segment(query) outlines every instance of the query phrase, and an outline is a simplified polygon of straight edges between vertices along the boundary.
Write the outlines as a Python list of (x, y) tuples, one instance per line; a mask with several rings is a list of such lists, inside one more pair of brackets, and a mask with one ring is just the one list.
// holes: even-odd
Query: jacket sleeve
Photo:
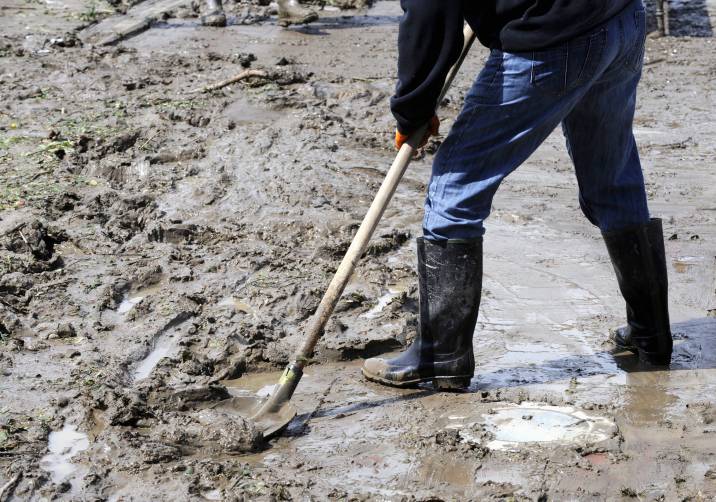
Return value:
[(429, 121), (435, 112), (440, 91), (449, 70), (459, 57), (463, 44), (463, 0), (400, 0), (404, 13), (399, 26), (398, 47), (399, 51), (398, 64), (398, 81), (395, 94), (391, 99), (391, 110), (398, 124), (398, 130), (405, 135), (410, 133)]

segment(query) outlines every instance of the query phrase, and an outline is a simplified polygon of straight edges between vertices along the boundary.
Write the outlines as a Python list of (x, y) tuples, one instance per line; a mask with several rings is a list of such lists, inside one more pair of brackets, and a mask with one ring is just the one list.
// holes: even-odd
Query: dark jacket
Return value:
[(510, 52), (524, 52), (548, 48), (584, 34), (613, 17), (636, 0), (401, 0), (404, 15), (400, 23), (399, 36), (398, 82), (395, 94), (391, 100), (391, 109), (398, 123), (398, 129), (405, 134), (411, 132), (427, 122), (433, 115), (441, 87), (450, 68), (458, 59), (463, 43), (462, 30), (465, 20), (473, 28), (482, 44), (489, 48)]

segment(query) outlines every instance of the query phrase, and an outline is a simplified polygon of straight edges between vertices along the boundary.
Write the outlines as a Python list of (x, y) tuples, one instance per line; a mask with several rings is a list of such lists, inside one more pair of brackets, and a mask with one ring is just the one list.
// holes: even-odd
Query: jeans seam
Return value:
[(562, 92), (561, 91), (560, 96), (564, 96), (569, 88), (568, 76), (569, 76), (570, 43), (568, 40), (566, 43), (566, 47), (564, 65), (564, 76)]
[(535, 69), (536, 55), (535, 51), (532, 51), (531, 56), (530, 78), (530, 84), (534, 87), (536, 83), (535, 80)]
[(504, 72), (504, 52), (503, 55), (500, 61), (498, 68), (494, 71), (491, 79), (489, 85), (490, 88), (492, 88), (498, 75), (501, 71)]
[[(582, 184), (578, 175), (576, 162), (572, 152), (573, 150), (570, 138), (570, 133), (571, 129), (568, 124), (568, 116), (566, 116), (562, 122), (566, 138), (568, 152), (575, 170), (575, 177), (577, 181), (578, 189), (578, 201), (582, 207), (582, 211), (587, 220), (591, 223), (600, 226), (591, 213), (590, 209), (587, 205), (587, 201), (583, 196)], [(584, 204), (581, 203), (582, 200)]]
[(628, 69), (634, 72), (640, 71), (644, 56), (645, 48), (645, 34), (641, 34), (641, 25), (639, 21), (639, 15), (647, 16), (644, 10), (636, 10), (633, 14), (634, 25), (635, 32), (638, 38), (637, 40), (638, 46), (638, 59), (633, 57), (628, 59)]

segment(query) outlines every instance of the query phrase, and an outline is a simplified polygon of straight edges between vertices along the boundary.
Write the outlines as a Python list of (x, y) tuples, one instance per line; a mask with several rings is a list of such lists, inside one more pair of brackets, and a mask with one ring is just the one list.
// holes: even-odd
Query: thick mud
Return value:
[[(608, 330), (623, 322), (624, 308), (600, 234), (580, 214), (572, 169), (559, 130), (501, 188), (488, 224), (483, 300), (475, 340), (477, 370), (468, 393), (387, 389), (361, 380), (361, 359), (400, 349), (412, 338), (416, 323), (414, 238), (419, 234), (424, 189), (438, 137), (411, 166), (335, 314), (293, 400), (300, 413), (281, 437), (266, 443), (254, 426), (221, 404), (244, 392), (268, 393), (291, 354), (392, 159), (389, 99), (394, 82), (399, 2), (384, 0), (358, 10), (339, 11), (357, 3), (331, 2), (315, 25), (282, 29), (267, 1), (229, 3), (229, 26), (222, 30), (199, 25), (200, 3), (182, 3), (115, 45), (96, 45), (92, 35), (147, 5), (68, 2), (16, 2), (0, 6), (0, 164), (0, 500), (251, 500), (255, 499), (454, 500), (710, 500), (716, 497), (716, 125), (711, 104), (715, 102), (714, 1), (671, 2), (671, 38), (650, 37), (635, 127), (654, 215), (664, 219), (671, 286), (670, 304), (676, 347), (671, 370), (649, 371), (608, 344)], [(487, 51), (475, 47), (441, 112), (446, 131)], [(193, 91), (235, 76), (249, 67), (265, 73), (205, 94)]]

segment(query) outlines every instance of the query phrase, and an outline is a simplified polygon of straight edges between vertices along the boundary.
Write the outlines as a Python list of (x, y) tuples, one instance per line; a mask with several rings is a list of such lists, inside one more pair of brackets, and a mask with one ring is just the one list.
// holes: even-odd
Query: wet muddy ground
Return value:
[[(154, 21), (151, 28), (112, 46), (92, 46), (97, 22), (130, 8), (130, 3), (7, 1), (0, 5), (0, 455), (0, 500), (251, 500), (255, 499), (454, 500), (712, 500), (716, 495), (716, 122), (714, 118), (716, 55), (712, 34), (716, 13), (714, 1), (672, 2), (671, 38), (649, 38), (635, 126), (654, 214), (664, 219), (671, 286), (670, 306), (677, 348), (670, 371), (647, 371), (606, 342), (609, 329), (623, 322), (624, 308), (600, 234), (580, 215), (573, 172), (559, 131), (501, 187), (486, 234), (484, 294), (475, 339), (477, 369), (469, 393), (434, 393), (430, 388), (394, 390), (363, 382), (359, 370), (362, 358), (398, 350), (411, 338), (416, 322), (414, 239), (419, 234), (423, 194), (437, 140), (410, 167), (294, 398), (299, 414), (283, 436), (265, 444), (251, 424), (217, 406), (237, 392), (270, 393), (393, 157), (388, 101), (394, 82), (398, 2), (382, 0), (369, 9), (341, 11), (329, 5), (314, 26), (281, 29), (270, 5), (228, 4), (230, 27), (206, 29), (197, 22), (201, 5), (184, 4)], [(441, 113), (446, 131), (487, 51), (474, 48)], [(210, 93), (192, 92), (248, 69), (266, 73)]]

